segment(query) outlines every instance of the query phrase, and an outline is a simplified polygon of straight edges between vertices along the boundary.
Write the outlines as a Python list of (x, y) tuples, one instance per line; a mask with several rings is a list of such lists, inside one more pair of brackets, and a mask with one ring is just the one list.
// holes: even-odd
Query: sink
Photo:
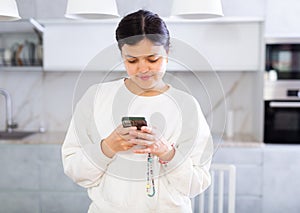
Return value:
[(38, 132), (30, 131), (16, 131), (10, 132), (4, 131), (0, 131), (0, 140), (15, 140), (22, 139), (30, 135), (37, 133)]

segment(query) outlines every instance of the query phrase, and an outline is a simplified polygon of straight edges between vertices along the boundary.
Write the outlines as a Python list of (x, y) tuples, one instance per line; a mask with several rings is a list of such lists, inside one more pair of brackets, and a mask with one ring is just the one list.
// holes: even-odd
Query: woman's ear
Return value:
[(169, 51), (168, 49), (166, 52), (166, 61), (168, 64), (168, 59)]

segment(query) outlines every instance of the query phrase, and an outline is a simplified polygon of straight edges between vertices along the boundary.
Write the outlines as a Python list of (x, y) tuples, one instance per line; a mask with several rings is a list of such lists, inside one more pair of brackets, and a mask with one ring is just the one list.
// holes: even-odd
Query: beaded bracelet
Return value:
[[(169, 161), (164, 161), (160, 159), (159, 160), (158, 159), (159, 163), (164, 165), (165, 164), (169, 163)], [(172, 149), (174, 149), (174, 144), (171, 144)]]
[(159, 163), (164, 165), (165, 164), (166, 164), (170, 161), (163, 161), (159, 159)]

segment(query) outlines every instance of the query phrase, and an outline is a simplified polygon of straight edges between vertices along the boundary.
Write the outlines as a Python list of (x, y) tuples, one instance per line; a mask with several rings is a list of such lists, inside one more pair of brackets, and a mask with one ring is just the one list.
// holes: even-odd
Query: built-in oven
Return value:
[(265, 68), (267, 72), (272, 71), (277, 73), (277, 77), (279, 80), (286, 79), (300, 79), (300, 38), (270, 38), (266, 40), (266, 64)]
[(264, 134), (264, 142), (267, 143), (293, 144), (300, 144), (300, 100), (265, 100), (265, 111)]

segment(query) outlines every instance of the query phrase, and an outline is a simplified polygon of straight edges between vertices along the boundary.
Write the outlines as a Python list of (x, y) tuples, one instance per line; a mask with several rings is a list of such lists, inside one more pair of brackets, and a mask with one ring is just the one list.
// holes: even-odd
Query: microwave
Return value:
[(286, 39), (282, 39), (276, 38), (278, 39), (270, 39), (266, 40), (266, 47), (265, 70), (268, 71), (277, 71), (277, 79), (282, 80), (291, 80), (300, 79), (300, 38)]

